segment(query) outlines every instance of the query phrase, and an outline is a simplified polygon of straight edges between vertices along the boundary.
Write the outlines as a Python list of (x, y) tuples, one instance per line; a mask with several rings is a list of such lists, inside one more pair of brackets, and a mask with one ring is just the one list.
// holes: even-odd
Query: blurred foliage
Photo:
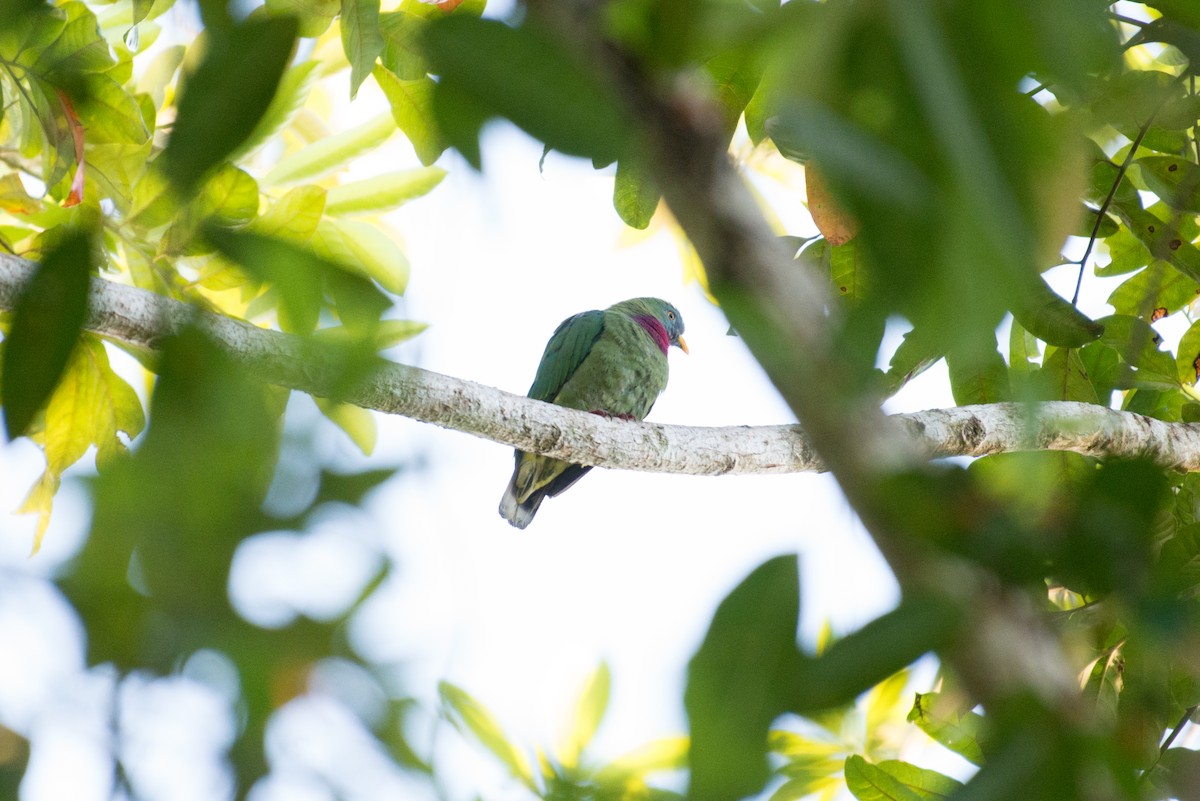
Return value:
[[(647, 228), (660, 205), (636, 115), (588, 61), (519, 7), (509, 20), (483, 18), (483, 1), (269, 0), (241, 18), (220, 0), (198, 2), (203, 31), (181, 44), (159, 43), (172, 1), (0, 0), (0, 248), (40, 265), (4, 329), (0, 390), (8, 436), (28, 436), (44, 450), (47, 465), (21, 510), (39, 515), (39, 543), (64, 472), (95, 447), (98, 475), (87, 484), (94, 509), (88, 541), (56, 580), (87, 630), (88, 665), (112, 665), (120, 674), (174, 675), (199, 653), (216, 654), (235, 668), (237, 729), (228, 753), (237, 795), (245, 796), (271, 769), (264, 738), (274, 714), (305, 693), (322, 664), (350, 664), (372, 686), (377, 707), (359, 720), (397, 769), (430, 775), (432, 756), (408, 742), (403, 725), (414, 704), (347, 641), (346, 624), (389, 574), (383, 557), (353, 603), (326, 619), (297, 614), (273, 629), (247, 622), (229, 599), (230, 568), (243, 545), (274, 531), (303, 535), (323, 513), (353, 508), (392, 471), (321, 475), (311, 498), (284, 513), (269, 511), (268, 492), (287, 476), (279, 453), (286, 393), (248, 378), (195, 330), (136, 357), (144, 365), (151, 423), (130, 375), (113, 370), (110, 344), (82, 331), (87, 276), (104, 276), (209, 310), (375, 353), (423, 328), (388, 315), (407, 284), (410, 264), (379, 216), (434, 189), (446, 173), (434, 164), (449, 146), (482, 168), (481, 128), (502, 116), (552, 148), (614, 172), (614, 209), (630, 227)], [(885, 398), (944, 357), (957, 404), (1065, 399), (1120, 408), (1173, 423), (1200, 421), (1200, 322), (1169, 343), (1156, 325), (1192, 316), (1200, 289), (1200, 17), (1190, 0), (1107, 3), (1097, 0), (749, 0), (613, 0), (588, 6), (621, 65), (748, 158), (805, 165), (817, 238), (784, 231), (797, 263), (830, 287), (832, 336), (862, 391)], [(1200, 702), (1200, 478), (1150, 466), (1032, 450), (890, 476), (876, 490), (903, 524), (909, 558), (938, 570), (951, 557), (986, 577), (980, 596), (1023, 599), (1047, 621), (1078, 680), (1083, 713), (1050, 705), (1031, 674), (1020, 692), (980, 700), (952, 671), (910, 696), (910, 665), (927, 653), (963, 656), (974, 622), (955, 596), (907, 595), (895, 610), (812, 652), (796, 643), (801, 594), (795, 557), (776, 557), (753, 572), (720, 605), (686, 675), (690, 732), (607, 762), (591, 754), (614, 681), (604, 665), (586, 682), (560, 742), (547, 749), (516, 743), (481, 701), (448, 682), (440, 685), (441, 717), (494, 758), (527, 794), (545, 799), (672, 799), (720, 801), (769, 792), (773, 801), (847, 792), (860, 799), (992, 798), (1097, 799), (1195, 797), (1200, 761), (1175, 741)], [(1049, 287), (1042, 273), (1063, 264), (1114, 282), (1111, 315), (1093, 321)], [(345, 182), (340, 171), (401, 130), (425, 167)], [(322, 117), (371, 76), (392, 112), (334, 132)], [(966, 784), (899, 757), (914, 734), (963, 757)], [(0, 728), (0, 796), (17, 787), (30, 754), (27, 733)], [(366, 452), (375, 440), (370, 414), (327, 400), (319, 408)], [(912, 324), (885, 371), (876, 369), (886, 320)], [(133, 799), (143, 792), (113, 751), (120, 790)], [(1032, 664), (989, 653), (980, 670)], [(1011, 317), (1007, 346), (997, 344), (996, 327)]]

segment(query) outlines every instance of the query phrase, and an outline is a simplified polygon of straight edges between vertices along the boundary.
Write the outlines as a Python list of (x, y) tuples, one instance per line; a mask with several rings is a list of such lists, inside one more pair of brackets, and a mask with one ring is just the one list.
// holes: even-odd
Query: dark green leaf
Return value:
[(1039, 275), (1029, 275), (1024, 279), (1012, 312), (1025, 329), (1048, 344), (1063, 347), (1079, 347), (1100, 337), (1103, 331), (1102, 326), (1091, 320), (1074, 306), (1053, 291)]
[(794, 674), (789, 701), (789, 710), (804, 715), (847, 704), (860, 694), (907, 666), (924, 654), (939, 647), (953, 637), (958, 621), (958, 611), (939, 599), (914, 597), (903, 601), (896, 609), (876, 619), (836, 642), (817, 658), (802, 660)]
[(1096, 404), (1099, 399), (1076, 349), (1070, 348), (1061, 348), (1048, 352), (1041, 368), (1032, 374), (1030, 386), (1037, 398), (1043, 400), (1061, 400), (1078, 401)]
[(903, 340), (892, 357), (885, 378), (885, 389), (887, 396), (893, 395), (909, 381), (939, 361), (944, 355), (944, 349), (927, 336), (923, 336), (916, 328), (904, 334)]
[(3, 358), (0, 370), (6, 433), (12, 439), (25, 434), (37, 414), (45, 405), (56, 387), (79, 337), (86, 314), (89, 280), (94, 264), (91, 235), (82, 229), (69, 232), (50, 249), (22, 292), (14, 310), (11, 328), (4, 342)]
[(186, 197), (207, 173), (226, 158), (251, 135), (270, 105), (293, 50), (297, 34), (297, 24), (294, 18), (283, 17), (249, 21), (222, 31), (210, 31), (205, 58), (188, 78), (178, 105), (178, 113), (171, 136), (162, 155), (167, 175), (179, 194)]
[(1008, 401), (1013, 398), (1009, 380), (1008, 366), (998, 351), (954, 349), (946, 357), (955, 404), (961, 405), (994, 403)]
[[(527, 24), (516, 29), (495, 20), (456, 15), (429, 23), (422, 38), (423, 47), (439, 79), (437, 93), (449, 85), (458, 95), (470, 99), (491, 114), (502, 115), (554, 149), (567, 154), (612, 160), (626, 153), (629, 130), (622, 107), (594, 77), (591, 70), (549, 36)], [(454, 138), (454, 132), (443, 127), (447, 136)]]
[(689, 664), (685, 701), (691, 733), (689, 797), (715, 801), (732, 801), (760, 791), (768, 777), (767, 734), (770, 723), (788, 709), (788, 686), (794, 677), (799, 657), (796, 641), (799, 610), (798, 566), (795, 556), (779, 556), (761, 565), (724, 599), (717, 610), (702, 645)]
[(1116, 232), (1107, 238), (1104, 244), (1108, 249), (1110, 257), (1109, 264), (1096, 267), (1095, 274), (1101, 276), (1114, 276), (1128, 273), (1146, 266), (1153, 259), (1144, 244), (1130, 233), (1128, 228), (1121, 225)]

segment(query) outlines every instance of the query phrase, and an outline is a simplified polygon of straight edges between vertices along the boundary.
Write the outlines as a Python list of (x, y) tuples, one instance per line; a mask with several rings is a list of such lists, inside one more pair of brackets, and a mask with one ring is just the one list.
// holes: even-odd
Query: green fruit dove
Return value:
[[(683, 319), (676, 308), (663, 300), (647, 297), (623, 301), (605, 309), (578, 313), (561, 323), (548, 342), (527, 396), (566, 407), (629, 420), (643, 420), (668, 382), (668, 348), (674, 344), (687, 354)], [(517, 450), (513, 475), (499, 506), (500, 515), (518, 529), (528, 527), (544, 498), (561, 494), (592, 468)]]

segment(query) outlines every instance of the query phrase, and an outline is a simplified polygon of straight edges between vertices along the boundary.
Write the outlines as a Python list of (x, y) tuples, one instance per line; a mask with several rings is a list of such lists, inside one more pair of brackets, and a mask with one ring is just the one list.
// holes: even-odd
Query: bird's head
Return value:
[(613, 310), (624, 312), (645, 325), (652, 320), (665, 331), (667, 344), (679, 347), (685, 354), (689, 352), (683, 335), (685, 328), (681, 314), (673, 305), (661, 299), (650, 297), (644, 297), (624, 301), (613, 306)]

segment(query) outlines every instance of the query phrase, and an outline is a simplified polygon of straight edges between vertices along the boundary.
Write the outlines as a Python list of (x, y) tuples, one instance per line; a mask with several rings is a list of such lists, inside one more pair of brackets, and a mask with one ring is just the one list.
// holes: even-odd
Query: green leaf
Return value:
[(398, 78), (404, 80), (416, 80), (426, 77), (428, 70), (426, 62), (418, 47), (417, 41), (424, 23), (424, 18), (402, 11), (381, 13), (379, 24), (385, 47), (380, 57), (381, 64)]
[(936, 801), (950, 797), (963, 788), (962, 783), (935, 771), (925, 769), (897, 760), (887, 760), (874, 765), (859, 756), (853, 755), (846, 759), (845, 774), (847, 786), (859, 801)]
[(1009, 370), (1014, 375), (1027, 375), (1040, 366), (1041, 350), (1037, 339), (1014, 320), (1010, 328), (1009, 347)]
[(1121, 226), (1116, 233), (1107, 238), (1104, 244), (1108, 250), (1110, 258), (1109, 264), (1096, 267), (1095, 272), (1097, 276), (1113, 276), (1132, 272), (1149, 264), (1153, 257), (1143, 243), (1132, 234), (1126, 226)]
[(235, 231), (209, 226), (205, 232), (205, 237), (227, 257), (236, 262), (261, 281), (269, 283), (280, 290), (281, 300), (280, 309), (281, 325), (286, 330), (309, 334), (316, 326), (324, 303), (326, 286), (332, 281), (357, 281), (363, 294), (360, 301), (369, 319), (376, 321), (388, 303), (379, 291), (351, 272), (353, 268), (335, 259), (328, 259), (298, 244), (247, 231)]
[(89, 279), (93, 266), (92, 236), (84, 230), (71, 230), (49, 250), (20, 294), (13, 312), (11, 327), (5, 340), (0, 370), (6, 433), (10, 440), (25, 434), (58, 385), (78, 340), (86, 314)]
[(957, 405), (984, 404), (1008, 401), (1013, 398), (1009, 380), (1008, 366), (999, 352), (994, 350), (981, 352), (960, 350), (952, 350), (946, 357), (954, 400)]
[(423, 49), (440, 79), (438, 91), (447, 84), (495, 114), (502, 115), (553, 149), (606, 162), (619, 158), (627, 149), (630, 128), (619, 102), (596, 80), (592, 69), (557, 41), (529, 24), (515, 28), (495, 20), (456, 15), (429, 23), (422, 38)]
[(258, 185), (248, 173), (229, 164), (222, 164), (211, 177), (206, 180), (194, 205), (195, 214), (200, 218), (213, 217), (221, 224), (230, 225), (242, 224), (248, 222), (257, 216), (259, 204), (259, 192)]
[(573, 768), (579, 765), (581, 755), (594, 736), (602, 720), (608, 705), (610, 691), (611, 677), (607, 664), (602, 662), (589, 678), (582, 690), (576, 703), (575, 713), (557, 751), (560, 763), (567, 768)]
[(1200, 320), (1191, 325), (1181, 338), (1177, 349), (1176, 360), (1177, 374), (1180, 381), (1187, 385), (1195, 385), (1200, 376)]
[(341, 403), (325, 398), (313, 398), (322, 414), (344, 432), (365, 457), (372, 454), (377, 441), (378, 433), (375, 417), (371, 411), (351, 404)]
[(342, 264), (376, 281), (387, 291), (397, 295), (403, 294), (407, 284), (409, 273), (409, 262), (394, 240), (375, 225), (353, 220), (335, 220), (326, 218), (320, 222), (312, 240), (315, 251), (329, 260)]
[(299, 23), (298, 34), (303, 37), (314, 38), (321, 36), (328, 28), (341, 9), (341, 0), (266, 0), (265, 7), (271, 17), (295, 17)]
[(1179, 229), (1181, 224), (1173, 225), (1161, 219), (1152, 212), (1141, 208), (1137, 203), (1113, 203), (1114, 211), (1126, 224), (1133, 235), (1140, 240), (1154, 257), (1164, 260), (1194, 281), (1200, 281), (1200, 249), (1183, 237)]
[(1025, 329), (1048, 344), (1063, 347), (1079, 347), (1099, 338), (1104, 330), (1101, 326), (1087, 317), (1074, 306), (1053, 291), (1039, 275), (1031, 275), (1025, 280), (1012, 311), (1013, 315)]
[(506, 766), (512, 775), (534, 793), (538, 793), (529, 761), (508, 739), (491, 713), (465, 691), (443, 680), (438, 686), (446, 716), (463, 733), (470, 733)]
[(406, 202), (426, 194), (439, 184), (446, 175), (446, 171), (436, 166), (385, 174), (355, 182), (334, 187), (328, 191), (325, 207), (326, 214), (334, 215), (382, 212), (397, 208)]
[(621, 219), (626, 225), (639, 230), (646, 230), (660, 202), (661, 194), (652, 177), (639, 162), (629, 156), (618, 162), (614, 184), (613, 204)]
[(267, 185), (283, 185), (314, 179), (343, 166), (356, 157), (363, 154), (387, 141), (396, 132), (395, 122), (387, 115), (381, 115), (340, 133), (327, 137), (283, 158), (268, 172), (262, 182)]
[(690, 662), (684, 700), (691, 732), (689, 797), (715, 801), (739, 799), (761, 790), (769, 775), (767, 759), (767, 733), (771, 722), (788, 709), (787, 690), (800, 659), (796, 643), (799, 608), (799, 582), (796, 556), (779, 556), (758, 567), (721, 602), (700, 648)]
[(1170, 390), (1178, 386), (1175, 363), (1170, 354), (1157, 349), (1163, 338), (1146, 322), (1136, 317), (1121, 315), (1112, 315), (1099, 320), (1105, 327), (1105, 333), (1100, 342), (1114, 349), (1125, 363), (1136, 370), (1136, 386), (1148, 386)]
[(384, 47), (384, 40), (380, 30), (380, 0), (341, 0), (341, 12), (340, 21), (343, 49), (351, 66), (350, 97), (354, 99), (361, 84), (371, 72)]
[(151, 136), (137, 102), (122, 86), (106, 74), (90, 74), (81, 79), (73, 96), (76, 111), (86, 131), (86, 139), (89, 144), (104, 143), (145, 144)]
[(391, 107), (394, 124), (402, 130), (409, 139), (421, 163), (427, 166), (432, 164), (447, 147), (436, 122), (433, 105), (434, 82), (427, 76), (412, 80), (402, 80), (383, 66), (376, 66), (373, 74)]
[(274, 97), (254, 128), (244, 141), (230, 155), (230, 161), (238, 161), (272, 139), (285, 128), (294, 116), (304, 105), (310, 92), (321, 76), (318, 68), (321, 62), (313, 60), (291, 67), (284, 73)]
[(1041, 368), (1032, 374), (1030, 384), (1037, 398), (1043, 400), (1059, 400), (1078, 401), (1095, 404), (1100, 402), (1076, 348), (1061, 348), (1048, 351)]
[(61, 382), (47, 404), (44, 437), (47, 468), (58, 476), (83, 456), (89, 446), (97, 446), (97, 466), (103, 469), (127, 449), (118, 437), (118, 432), (123, 432), (131, 439), (137, 436), (145, 425), (145, 418), (139, 398), (132, 388), (112, 370), (104, 345), (96, 337), (85, 336), (74, 350)]
[(944, 355), (944, 349), (931, 337), (923, 335), (915, 328), (904, 334), (904, 338), (889, 362), (889, 368), (885, 376), (885, 395), (890, 397), (911, 380), (938, 362)]
[(1148, 320), (1165, 317), (1186, 307), (1200, 295), (1200, 287), (1194, 279), (1169, 266), (1164, 262), (1156, 260), (1144, 269), (1123, 282), (1109, 297), (1107, 301), (1119, 314), (1134, 316)]
[(327, 192), (319, 186), (305, 185), (290, 190), (252, 221), (248, 228), (257, 233), (299, 243), (308, 242), (315, 232), (324, 214)]
[[(418, 335), (430, 326), (426, 323), (408, 320), (386, 319), (378, 322), (371, 332), (372, 338), (372, 349), (376, 351), (387, 349)], [(346, 326), (333, 326), (320, 329), (314, 333), (319, 339), (342, 344), (355, 344), (362, 335), (362, 331), (356, 327)]]
[(1135, 163), (1140, 169), (1142, 177), (1149, 189), (1161, 198), (1170, 208), (1195, 214), (1200, 212), (1200, 166), (1189, 160), (1172, 156), (1152, 156), (1138, 159)]
[(984, 764), (984, 755), (979, 743), (984, 727), (983, 716), (969, 710), (963, 711), (955, 710), (940, 702), (943, 697), (937, 693), (918, 693), (907, 719), (939, 743), (977, 765)]
[(166, 173), (180, 195), (186, 197), (202, 177), (236, 150), (254, 131), (270, 105), (292, 53), (298, 32), (295, 18), (282, 17), (248, 21), (223, 31), (209, 30), (205, 58), (185, 82), (172, 134), (162, 155)]

